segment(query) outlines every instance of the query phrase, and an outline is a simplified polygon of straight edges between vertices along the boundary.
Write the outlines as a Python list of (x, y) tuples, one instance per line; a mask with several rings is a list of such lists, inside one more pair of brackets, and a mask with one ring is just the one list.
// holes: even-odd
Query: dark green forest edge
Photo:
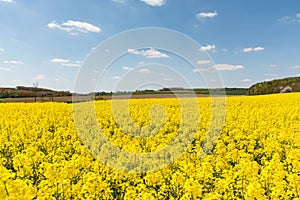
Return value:
[(65, 96), (72, 96), (72, 94), (68, 91), (57, 91), (43, 88), (33, 87), (18, 86), (15, 88), (0, 88), (0, 98), (15, 98), (34, 97), (49, 97), (49, 98)]
[(248, 95), (261, 95), (266, 94), (283, 93), (296, 92), (300, 92), (300, 77), (289, 77), (291, 78), (277, 79), (275, 80), (258, 83), (251, 86), (248, 91)]

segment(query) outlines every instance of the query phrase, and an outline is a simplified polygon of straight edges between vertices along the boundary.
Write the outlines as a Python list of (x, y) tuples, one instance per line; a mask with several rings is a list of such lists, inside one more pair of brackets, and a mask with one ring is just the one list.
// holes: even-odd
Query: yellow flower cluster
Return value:
[[(73, 113), (72, 104), (58, 103), (14, 103), (0, 104), (0, 199), (161, 199), (300, 199), (300, 93), (293, 93), (250, 97), (230, 97), (226, 99), (226, 116), (221, 133), (210, 151), (201, 156), (202, 149), (210, 126), (213, 106), (210, 98), (197, 98), (199, 119), (190, 112), (182, 112), (182, 102), (187, 110), (195, 108), (189, 106), (190, 99), (180, 101), (176, 99), (149, 99), (129, 100), (128, 113), (118, 111), (124, 104), (121, 100), (113, 101), (96, 101), (94, 106), (97, 125), (104, 133), (99, 133), (91, 118), (93, 112), (78, 110)], [(179, 133), (184, 135), (195, 131), (195, 136), (182, 154), (177, 158), (170, 154), (161, 155), (161, 159), (170, 160), (170, 164), (152, 171), (146, 168), (140, 173), (132, 173), (137, 162), (133, 157), (117, 156), (108, 144), (99, 139), (100, 134), (105, 135), (106, 139), (124, 152), (139, 154), (146, 154), (160, 150), (173, 141)], [(74, 123), (74, 113), (84, 119), (84, 124)], [(80, 129), (88, 130), (88, 134), (80, 135)], [(175, 142), (180, 143), (184, 138), (178, 137)], [(118, 169), (111, 167), (117, 162)], [(120, 170), (121, 165), (126, 168)]]

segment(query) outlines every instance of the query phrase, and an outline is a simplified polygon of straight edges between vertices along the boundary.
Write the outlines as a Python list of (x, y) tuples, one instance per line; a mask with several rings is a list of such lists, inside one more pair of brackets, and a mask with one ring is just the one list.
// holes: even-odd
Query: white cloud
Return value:
[(215, 11), (213, 12), (201, 12), (196, 15), (197, 18), (201, 20), (203, 20), (207, 18), (212, 18), (217, 16), (219, 14)]
[(116, 80), (118, 80), (122, 77), (118, 76), (113, 76), (112, 78)]
[(173, 81), (175, 79), (169, 78), (165, 78), (162, 80), (167, 81)]
[(270, 64), (269, 67), (276, 67), (278, 65), (274, 64)]
[(277, 20), (279, 21), (277, 22), (284, 23), (294, 22), (296, 20), (293, 18), (288, 16), (284, 16), (286, 17), (283, 17)]
[(225, 48), (224, 48), (221, 50), (225, 53), (227, 53), (229, 51)]
[(0, 52), (4, 52), (4, 49), (2, 48), (0, 48)]
[(246, 53), (254, 51), (262, 51), (265, 49), (262, 47), (247, 47), (249, 48), (245, 48), (241, 51), (245, 53)]
[(246, 67), (242, 65), (238, 65), (224, 64), (217, 64), (211, 67), (205, 68), (197, 68), (193, 69), (193, 72), (201, 72), (217, 70), (220, 71), (233, 71), (243, 69), (247, 68)]
[(197, 61), (197, 64), (200, 65), (204, 65), (211, 64), (211, 61), (209, 60), (201, 60)]
[(238, 65), (224, 64), (216, 64), (215, 67), (218, 71), (231, 71), (243, 69), (246, 67), (242, 65)]
[(166, 2), (166, 0), (140, 0), (143, 2), (148, 5), (153, 6), (161, 6), (165, 4)]
[(285, 16), (279, 19), (278, 18), (278, 22), (283, 23), (289, 23), (296, 22), (300, 22), (300, 13), (297, 13), (293, 16)]
[(277, 74), (265, 73), (264, 76), (273, 77), (277, 76)]
[(151, 48), (147, 50), (128, 49), (128, 53), (133, 54), (139, 55), (143, 56), (147, 58), (169, 58), (169, 56), (165, 54), (160, 52), (157, 50), (153, 48)]
[(205, 46), (201, 46), (199, 50), (202, 52), (207, 51), (214, 51), (216, 47), (214, 46), (216, 45), (207, 45)]
[(133, 70), (133, 68), (132, 67), (124, 66), (123, 65), (122, 69), (128, 71)]
[(193, 72), (196, 72), (197, 74), (197, 72), (210, 71), (210, 68), (197, 68), (193, 69)]
[(78, 35), (79, 32), (86, 33), (91, 32), (98, 33), (102, 31), (100, 28), (100, 27), (90, 24), (90, 23), (78, 21), (69, 20), (60, 24), (55, 21), (53, 21), (46, 26), (51, 29), (56, 29), (60, 30), (65, 31), (72, 35)]
[(12, 64), (17, 65), (24, 64), (22, 61), (18, 61), (12, 60), (10, 61), (3, 61), (3, 63), (8, 64)]
[(12, 0), (1, 0), (1, 2), (10, 3), (14, 3), (14, 1)]
[(272, 79), (264, 79), (264, 82), (272, 81)]
[(32, 79), (37, 80), (45, 80), (46, 78), (46, 76), (41, 74), (38, 74)]
[(300, 77), (300, 74), (295, 75)]
[(11, 71), (13, 69), (10, 67), (0, 67), (0, 70), (3, 71)]
[(54, 58), (49, 61), (53, 63), (58, 63), (62, 66), (69, 67), (80, 67), (80, 61), (77, 61), (73, 62), (67, 59), (58, 58)]
[(62, 78), (56, 78), (53, 80), (58, 81), (68, 81), (68, 79)]
[(294, 66), (289, 67), (292, 69), (300, 69), (300, 65), (296, 65)]
[(80, 64), (78, 63), (61, 63), (62, 66), (71, 67), (80, 67)]
[(125, 2), (125, 0), (112, 0), (113, 2), (118, 3), (124, 4)]
[(151, 72), (149, 69), (145, 68), (141, 69), (139, 69), (138, 72), (142, 74), (150, 74)]
[(252, 82), (252, 80), (248, 78), (244, 79), (240, 81), (243, 82), (247, 83), (248, 82)]
[(54, 58), (50, 60), (50, 62), (57, 63), (66, 63), (71, 62), (67, 59), (55, 58)]

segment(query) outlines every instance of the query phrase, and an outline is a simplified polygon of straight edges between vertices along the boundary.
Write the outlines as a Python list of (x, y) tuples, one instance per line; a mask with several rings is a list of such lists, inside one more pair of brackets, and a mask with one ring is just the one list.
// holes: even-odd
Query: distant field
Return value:
[[(77, 97), (77, 101), (86, 101), (91, 100), (93, 95), (97, 95), (97, 99), (105, 99), (103, 100), (111, 99), (113, 94), (113, 98), (121, 99), (128, 98), (129, 94), (131, 98), (137, 99), (144, 98), (157, 98), (192, 97), (196, 96), (199, 97), (206, 97), (211, 94), (218, 95), (223, 95), (225, 90), (227, 95), (243, 96), (248, 94), (248, 88), (216, 88), (212, 89), (202, 88), (187, 89), (181, 88), (165, 88), (156, 91), (154, 90), (146, 90), (136, 91), (132, 93), (128, 92), (115, 92), (117, 93), (98, 92), (87, 94), (85, 97), (84, 95)], [(15, 88), (0, 88), (0, 102), (49, 102), (53, 101), (58, 102), (63, 102), (72, 103), (72, 93), (68, 91), (55, 91), (43, 88), (36, 88), (30, 87), (18, 86)], [(37, 98), (34, 97), (37, 96)]]
[[(174, 94), (170, 93), (162, 93), (158, 94), (152, 93), (154, 94), (135, 94), (130, 96), (130, 98), (134, 99), (153, 98), (179, 98), (177, 97), (185, 98), (196, 97), (194, 96), (201, 97), (209, 97), (209, 94), (202, 94), (182, 93), (178, 93)], [(0, 102), (35, 102), (35, 97), (27, 97), (25, 98), (10, 98), (0, 99)], [(116, 99), (124, 99), (128, 98), (128, 95), (113, 95), (113, 97), (109, 95), (105, 95), (107, 96), (97, 96), (96, 99), (101, 100), (99, 99), (108, 100), (113, 98)], [(72, 96), (65, 96), (63, 97), (53, 97), (54, 102), (66, 102), (71, 103), (72, 101)], [(77, 100), (82, 101), (87, 101), (93, 99), (93, 97), (91, 96), (81, 96), (77, 97)], [(38, 102), (51, 102), (52, 100), (48, 97), (38, 97), (36, 100)]]

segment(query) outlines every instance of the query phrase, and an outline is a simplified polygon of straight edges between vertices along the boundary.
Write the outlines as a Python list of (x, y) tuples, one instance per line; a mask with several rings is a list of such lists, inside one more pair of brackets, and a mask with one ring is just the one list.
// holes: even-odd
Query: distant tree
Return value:
[(38, 82), (37, 81), (33, 83), (33, 86), (35, 94), (35, 103), (37, 101), (38, 91)]

